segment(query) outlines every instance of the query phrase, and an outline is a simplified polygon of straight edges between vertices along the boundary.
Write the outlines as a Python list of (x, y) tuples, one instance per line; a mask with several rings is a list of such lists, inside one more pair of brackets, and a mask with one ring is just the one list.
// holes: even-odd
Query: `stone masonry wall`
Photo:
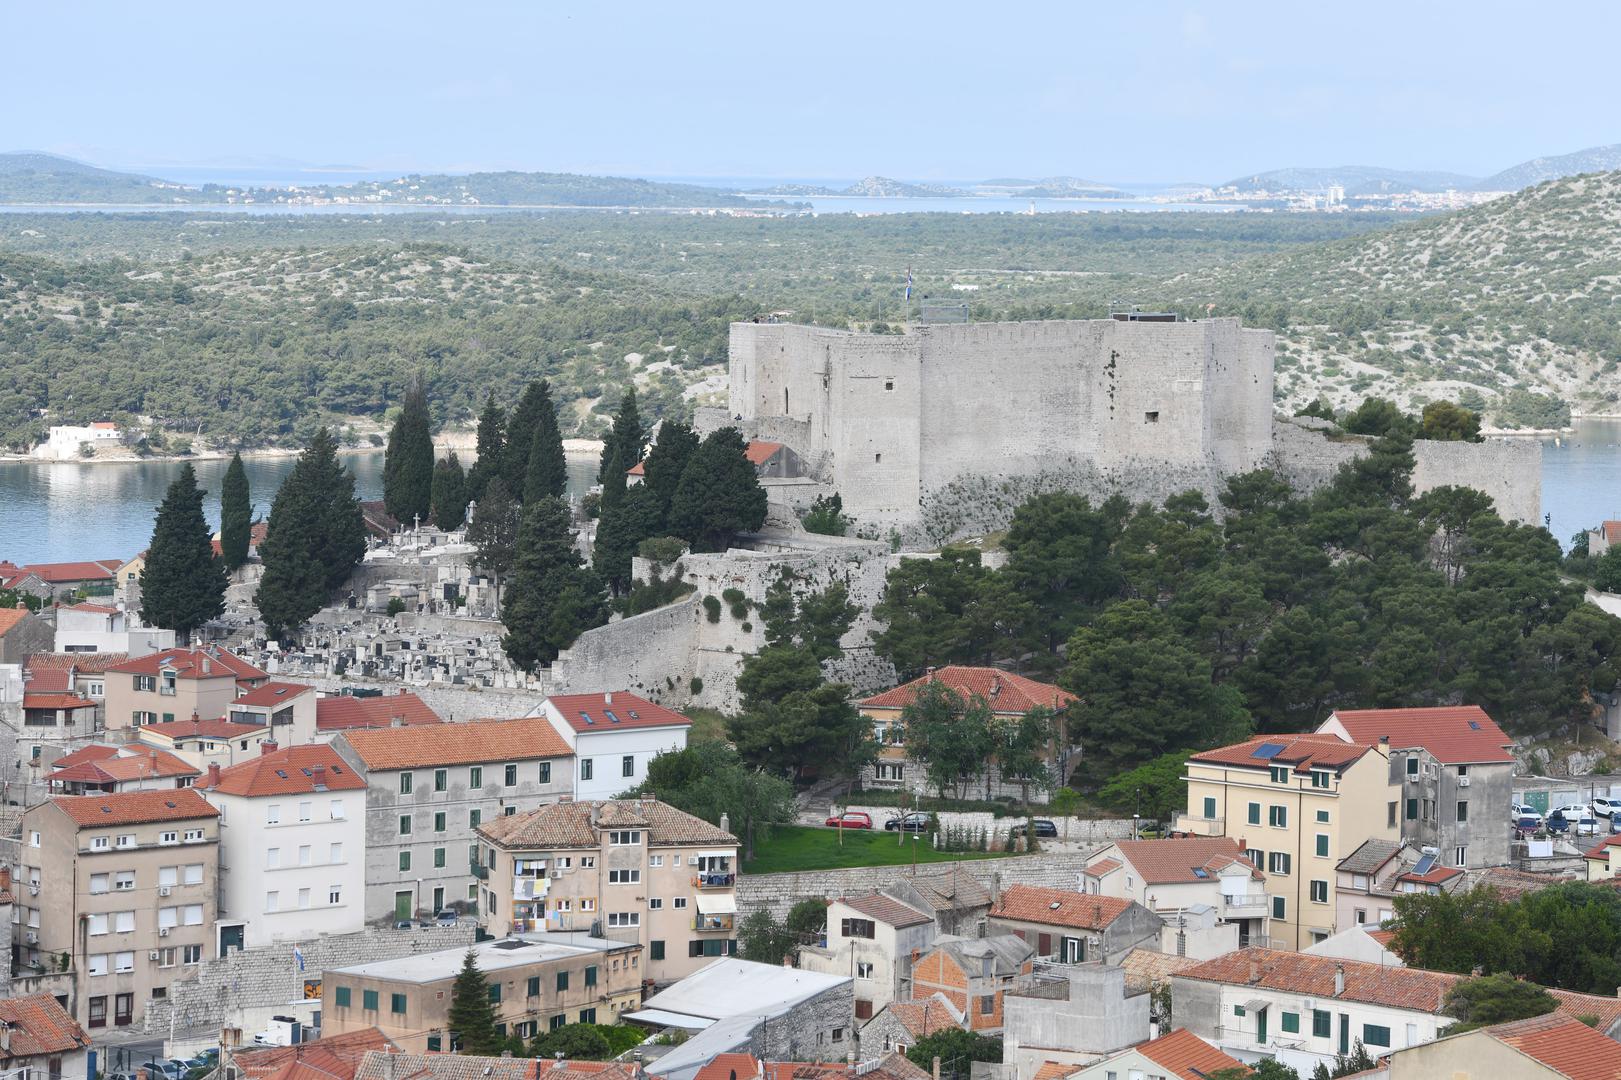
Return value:
[(469, 688), (444, 684), (404, 685), (398, 682), (331, 676), (312, 676), (287, 675), (278, 677), (288, 681), (314, 686), (326, 693), (337, 693), (346, 689), (365, 688), (380, 688), (385, 695), (392, 695), (403, 689), (415, 694), (444, 720), (458, 722), (473, 719), (514, 718), (532, 715), (539, 710), (546, 694), (512, 689)]
[(168, 997), (147, 1002), (145, 1025), (148, 1033), (169, 1035), (172, 1015), (176, 1035), (216, 1031), (239, 1009), (256, 1008), (267, 1004), (302, 1000), (304, 981), (321, 978), (325, 970), (470, 945), (476, 931), (471, 924), (454, 927), (433, 927), (408, 930), (373, 929), (351, 934), (323, 937), (299, 944), (306, 970), (298, 972), (290, 944), (233, 952), (197, 966), (193, 977), (171, 983)]

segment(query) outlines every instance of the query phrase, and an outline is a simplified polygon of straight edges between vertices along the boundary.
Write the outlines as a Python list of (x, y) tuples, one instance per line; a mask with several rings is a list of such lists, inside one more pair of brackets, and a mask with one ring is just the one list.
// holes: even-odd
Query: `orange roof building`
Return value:
[(1133, 948), (1157, 940), (1164, 921), (1137, 901), (1117, 897), (1018, 884), (1007, 887), (988, 912), (987, 933), (1013, 934), (1033, 945), (1039, 958), (1055, 958), (1066, 963), (1116, 962)]
[[(46, 781), (52, 791), (69, 795), (178, 789), (186, 787), (202, 773), (196, 766), (172, 753), (135, 744), (118, 747), (86, 747), (54, 762)], [(110, 749), (108, 754), (86, 753)]]
[(81, 1026), (48, 992), (0, 999), (0, 1028), (7, 1036), (0, 1046), (0, 1069), (9, 1075), (61, 1077), (82, 1075), (86, 1067), (86, 1052), (92, 1043)]
[(1163, 1037), (1142, 1042), (1094, 1064), (1083, 1067), (1069, 1066), (1056, 1074), (1069, 1080), (1100, 1080), (1113, 1076), (1152, 1076), (1192, 1080), (1204, 1080), (1222, 1070), (1234, 1070), (1237, 1075), (1247, 1075), (1249, 1066), (1184, 1028), (1178, 1028)]
[(1621, 1044), (1560, 1009), (1550, 1014), (1479, 1029), (1393, 1054), (1389, 1060), (1389, 1080), (1425, 1080), (1439, 1076), (1504, 1080), (1621, 1080)]
[(691, 722), (684, 716), (636, 694), (617, 690), (597, 693), (554, 695), (546, 699), (540, 711), (577, 758), (575, 798), (590, 800), (610, 798), (645, 781), (648, 762), (658, 753), (684, 749)]
[(316, 723), (318, 731), (327, 732), (359, 728), (382, 728), (443, 723), (443, 719), (414, 693), (402, 691), (396, 694), (367, 697), (344, 695), (323, 696), (316, 701)]

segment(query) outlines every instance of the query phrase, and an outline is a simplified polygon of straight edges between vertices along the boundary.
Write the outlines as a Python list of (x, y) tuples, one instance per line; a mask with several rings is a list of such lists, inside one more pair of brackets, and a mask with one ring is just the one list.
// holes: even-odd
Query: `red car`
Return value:
[(873, 825), (870, 813), (856, 811), (848, 811), (843, 814), (827, 818), (825, 823), (826, 827), (840, 827), (846, 829), (871, 829)]

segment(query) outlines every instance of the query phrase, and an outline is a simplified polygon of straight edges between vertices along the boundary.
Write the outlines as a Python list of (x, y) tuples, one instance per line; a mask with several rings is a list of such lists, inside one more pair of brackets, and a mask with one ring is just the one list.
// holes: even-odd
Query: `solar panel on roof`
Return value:
[(1251, 756), (1260, 759), (1271, 759), (1286, 749), (1286, 744), (1268, 742), (1262, 744), (1253, 751)]
[(1431, 855), (1424, 855), (1415, 866), (1413, 872), (1416, 876), (1421, 876), (1428, 873), (1434, 866), (1438, 857)]

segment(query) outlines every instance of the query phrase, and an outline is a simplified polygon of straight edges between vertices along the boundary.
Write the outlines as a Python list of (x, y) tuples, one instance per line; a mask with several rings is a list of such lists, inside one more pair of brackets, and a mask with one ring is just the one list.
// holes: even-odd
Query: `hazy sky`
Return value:
[(0, 150), (41, 149), (120, 166), (297, 164), (432, 170), (515, 168), (651, 175), (851, 177), (875, 173), (915, 179), (1070, 174), (1105, 181), (1214, 181), (1282, 165), (1372, 164), (1487, 174), (1527, 158), (1621, 141), (1617, 61), (1621, 6), (1470, 2), (1252, 3), (857, 3), (555, 2), (509, 3), (342, 0), (240, 4), (13, 2), (4, 5), (0, 97)]

